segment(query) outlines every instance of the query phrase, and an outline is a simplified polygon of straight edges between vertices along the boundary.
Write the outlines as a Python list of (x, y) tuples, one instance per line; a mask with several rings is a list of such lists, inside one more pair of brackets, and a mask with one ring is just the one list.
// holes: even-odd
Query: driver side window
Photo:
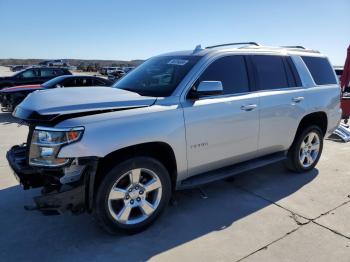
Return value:
[(37, 77), (36, 71), (32, 69), (28, 70), (27, 70), (23, 72), (20, 76), (20, 78), (32, 78)]
[(223, 88), (223, 94), (235, 94), (240, 93), (249, 92), (249, 84), (248, 75), (247, 71), (244, 57), (241, 55), (236, 55), (232, 56), (228, 56), (224, 57), (218, 59), (208, 66), (202, 74), (197, 81), (197, 85), (203, 81), (221, 81)]

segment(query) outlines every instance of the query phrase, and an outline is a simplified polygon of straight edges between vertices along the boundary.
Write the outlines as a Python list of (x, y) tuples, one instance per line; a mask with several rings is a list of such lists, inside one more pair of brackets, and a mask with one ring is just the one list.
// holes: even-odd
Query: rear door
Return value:
[(42, 82), (45, 82), (57, 76), (58, 76), (56, 72), (55, 72), (53, 68), (40, 68), (40, 77)]
[(187, 147), (188, 167), (189, 176), (229, 165), (252, 158), (256, 155), (259, 128), (258, 109), (259, 103), (258, 94), (250, 92), (250, 83), (244, 56), (238, 55), (232, 55), (219, 58), (208, 66), (196, 82), (195, 86), (202, 81), (222, 81), (224, 92), (222, 95), (209, 96), (196, 99), (187, 98), (183, 105), (186, 130)]
[(259, 107), (260, 116), (259, 155), (263, 155), (277, 152), (287, 150), (292, 142), (300, 120), (306, 111), (305, 93), (291, 58), (287, 56), (273, 55), (251, 55), (250, 58), (254, 67), (256, 86), (260, 99), (260, 109)]

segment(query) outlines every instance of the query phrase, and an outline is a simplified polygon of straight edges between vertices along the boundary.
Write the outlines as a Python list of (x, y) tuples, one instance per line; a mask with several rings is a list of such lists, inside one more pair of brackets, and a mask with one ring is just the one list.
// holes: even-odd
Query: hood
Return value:
[(2, 89), (1, 92), (5, 93), (21, 91), (32, 91), (40, 89), (43, 89), (44, 87), (38, 84), (36, 85), (24, 85), (11, 87), (5, 88)]
[(12, 77), (0, 77), (0, 83), (5, 83), (7, 81), (12, 79)]
[(41, 90), (31, 94), (20, 104), (16, 108), (13, 114), (16, 117), (29, 122), (59, 122), (65, 119), (86, 115), (89, 115), (136, 108), (150, 106), (155, 103), (156, 99), (155, 97), (144, 97), (132, 92), (115, 88), (107, 87), (74, 87), (72, 88), (61, 88), (46, 90)]

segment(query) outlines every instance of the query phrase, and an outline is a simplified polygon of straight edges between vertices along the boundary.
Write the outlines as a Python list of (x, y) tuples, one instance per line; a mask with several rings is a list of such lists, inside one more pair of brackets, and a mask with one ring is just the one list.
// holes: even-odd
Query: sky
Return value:
[(288, 45), (299, 45), (318, 50), (327, 55), (334, 65), (341, 65), (345, 62), (346, 49), (350, 44), (350, 0), (296, 0), (292, 1), (282, 0), (219, 0), (213, 1), (205, 0), (93, 0), (0, 0), (0, 58), (26, 58), (59, 59), (64, 58), (121, 60), (144, 59), (164, 52), (193, 49), (198, 43), (204, 47), (210, 45), (233, 42), (252, 41), (271, 46)]

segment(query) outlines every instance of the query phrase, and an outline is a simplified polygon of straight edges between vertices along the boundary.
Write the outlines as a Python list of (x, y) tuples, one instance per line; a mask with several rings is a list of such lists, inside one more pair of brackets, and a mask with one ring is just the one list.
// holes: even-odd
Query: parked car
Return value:
[(119, 67), (102, 67), (99, 72), (101, 73), (99, 74), (106, 75), (110, 74), (118, 70), (123, 70)]
[[(342, 111), (342, 117), (344, 121), (345, 124), (348, 124), (350, 116), (350, 86), (346, 86), (342, 91), (341, 105)], [(336, 74), (339, 80), (339, 82), (341, 81), (340, 79), (343, 74), (344, 67), (334, 67)]]
[(52, 67), (54, 66), (58, 67), (69, 66), (68, 63), (61, 59), (56, 59), (58, 60), (48, 60), (40, 62), (39, 65), (44, 66), (48, 66)]
[(11, 87), (0, 90), (0, 103), (3, 111), (12, 112), (16, 106), (20, 103), (31, 93), (37, 90), (42, 90), (55, 88), (72, 87), (97, 86), (111, 86), (112, 82), (103, 78), (92, 76), (63, 75), (52, 79), (42, 84), (32, 85), (27, 85)]
[(191, 188), (220, 179), (228, 178), (239, 173), (282, 160), (292, 172), (305, 173), (315, 167), (322, 153), (324, 137), (333, 132), (340, 122), (340, 89), (334, 72), (326, 56), (318, 52), (297, 47), (274, 48), (261, 46), (255, 43), (248, 43), (244, 48), (234, 48), (230, 44), (160, 55), (148, 60), (114, 84), (113, 88), (77, 88), (55, 89), (44, 92), (35, 92), (18, 105), (13, 115), (29, 124), (28, 143), (13, 147), (7, 154), (7, 159), (16, 176), (25, 189), (33, 187), (43, 187), (42, 194), (34, 198), (36, 208), (44, 212), (69, 210), (79, 213), (85, 210), (93, 214), (103, 228), (112, 233), (122, 230), (129, 233), (143, 230), (153, 222), (165, 208), (174, 190)]
[(62, 68), (46, 67), (37, 68), (33, 67), (24, 70), (17, 73), (12, 76), (6, 77), (0, 77), (0, 91), (2, 88), (22, 85), (37, 84), (41, 84), (51, 79), (61, 75), (71, 75), (71, 72), (66, 69)]
[(136, 67), (123, 67), (122, 70), (126, 73), (128, 73)]
[(28, 67), (27, 65), (13, 65), (15, 66), (11, 66), (10, 68), (12, 72), (15, 72), (20, 71)]
[(106, 73), (107, 75), (112, 74), (117, 71), (121, 71), (123, 70), (119, 67), (109, 67), (108, 69), (107, 67)]
[(123, 70), (117, 70), (109, 74), (108, 75), (108, 80), (112, 81), (114, 82), (122, 77), (126, 74)]
[[(334, 67), (334, 69), (338, 78), (339, 82), (340, 80), (341, 75), (342, 77), (343, 71), (343, 67)], [(344, 93), (350, 93), (350, 86), (346, 87), (345, 87), (344, 91), (343, 89)]]

